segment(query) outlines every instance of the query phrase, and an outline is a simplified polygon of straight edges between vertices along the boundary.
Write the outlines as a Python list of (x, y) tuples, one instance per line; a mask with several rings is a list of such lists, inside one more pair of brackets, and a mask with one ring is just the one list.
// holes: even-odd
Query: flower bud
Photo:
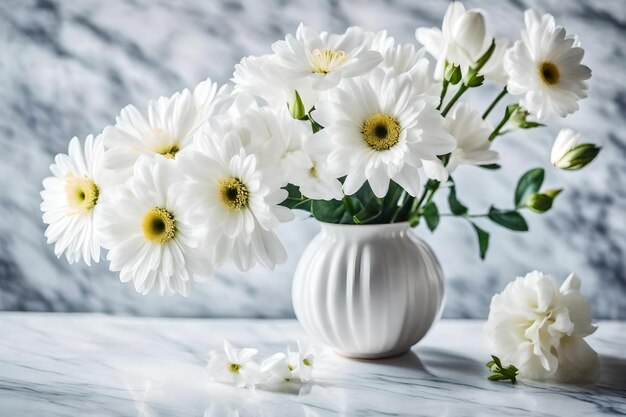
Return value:
[(526, 206), (533, 211), (538, 213), (542, 213), (546, 212), (551, 209), (553, 204), (554, 200), (563, 189), (551, 189), (541, 192), (537, 192), (530, 195), (527, 201)]
[(288, 107), (291, 115), (295, 119), (303, 119), (306, 115), (306, 111), (304, 105), (300, 96), (298, 92), (294, 90), (294, 96), (292, 102)]
[(464, 13), (456, 22), (454, 29), (454, 39), (458, 45), (464, 49), (470, 57), (477, 59), (486, 50), (485, 45), (490, 43), (491, 39), (487, 33), (484, 15), (478, 9), (473, 9)]
[(445, 80), (449, 82), (450, 84), (455, 85), (459, 83), (461, 81), (462, 77), (462, 73), (460, 67), (456, 65), (452, 64), (447, 64), (446, 67), (444, 75)]
[(551, 155), (551, 163), (557, 168), (565, 170), (577, 170), (581, 169), (591, 162), (598, 154), (601, 148), (593, 144), (588, 143), (582, 144), (578, 144), (580, 134), (570, 129), (562, 129), (557, 136), (553, 145)]

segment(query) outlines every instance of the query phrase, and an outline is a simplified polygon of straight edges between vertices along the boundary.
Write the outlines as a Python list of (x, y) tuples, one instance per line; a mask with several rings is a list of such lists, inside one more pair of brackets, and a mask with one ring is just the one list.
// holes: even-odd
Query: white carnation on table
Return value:
[(590, 307), (580, 292), (580, 279), (571, 273), (559, 289), (553, 276), (534, 271), (509, 283), (502, 293), (496, 295), (492, 298), (489, 315), (485, 328), (491, 347), (491, 353), (518, 368), (521, 377), (536, 380), (555, 380), (565, 382), (588, 381), (593, 380), (597, 377), (599, 364), (597, 355), (583, 338), (593, 333), (597, 329), (592, 323)]

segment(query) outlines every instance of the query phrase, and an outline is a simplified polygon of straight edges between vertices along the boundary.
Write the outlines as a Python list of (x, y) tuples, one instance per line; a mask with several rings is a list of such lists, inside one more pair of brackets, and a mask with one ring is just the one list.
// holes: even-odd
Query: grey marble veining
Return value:
[(488, 370), (483, 364), (489, 358), (482, 335), (482, 321), (443, 320), (408, 354), (387, 360), (354, 361), (329, 352), (316, 359), (313, 382), (306, 385), (285, 385), (272, 390), (244, 390), (210, 381), (205, 368), (209, 349), (220, 349), (225, 338), (237, 346), (257, 347), (264, 358), (295, 343), (296, 339), (308, 340), (295, 320), (158, 319), (77, 315), (20, 313), (0, 313), (0, 334), (11, 335), (0, 340), (0, 416), (128, 416), (149, 417), (182, 416), (248, 417), (405, 416), (474, 416), (495, 415), (548, 417), (559, 416), (626, 415), (626, 324), (622, 322), (600, 322), (598, 331), (589, 338), (589, 344), (600, 353), (602, 372), (597, 384), (580, 386), (520, 381), (515, 385), (487, 381)]
[[(415, 26), (438, 26), (448, 3), (399, 0), (283, 1), (191, 0), (186, 2), (134, 0), (98, 1), (6, 0), (0, 1), (0, 217), (0, 310), (91, 311), (145, 315), (291, 317), (290, 284), (298, 257), (319, 226), (311, 221), (297, 221), (283, 226), (280, 231), (290, 256), (288, 263), (273, 272), (258, 269), (244, 275), (230, 267), (220, 269), (213, 281), (198, 287), (190, 299), (137, 295), (102, 264), (94, 268), (71, 266), (56, 259), (45, 242), (39, 209), (39, 191), (54, 154), (66, 151), (69, 138), (100, 132), (128, 102), (140, 106), (148, 99), (189, 87), (208, 77), (224, 82), (231, 76), (233, 66), (243, 55), (268, 53), (271, 42), (294, 30), (300, 21), (321, 29), (340, 31), (354, 24), (373, 30), (386, 29), (401, 42), (412, 42)], [(522, 9), (531, 6), (551, 13), (572, 33), (578, 33), (587, 53), (584, 62), (594, 70), (589, 97), (575, 116), (557, 122), (550, 128), (498, 138), (497, 148), (502, 153), (504, 169), (496, 173), (468, 168), (457, 174), (460, 196), (479, 212), (493, 203), (502, 207), (510, 206), (513, 184), (522, 172), (537, 165), (549, 168), (548, 155), (551, 142), (560, 127), (569, 125), (605, 148), (598, 161), (581, 173), (547, 171), (547, 186), (566, 186), (554, 210), (545, 216), (528, 215), (531, 233), (515, 234), (485, 223), (492, 233), (492, 247), (486, 262), (478, 260), (475, 236), (463, 221), (445, 220), (433, 236), (423, 226), (418, 232), (435, 247), (447, 277), (447, 317), (485, 317), (491, 295), (517, 275), (536, 268), (563, 278), (572, 270), (582, 277), (584, 293), (591, 298), (596, 318), (626, 318), (626, 141), (624, 130), (626, 107), (626, 81), (624, 77), (626, 10), (623, 1), (529, 1), (491, 2), (475, 0), (466, 2), (467, 7), (481, 7), (489, 11), (489, 26), (496, 35), (517, 38), (522, 24)], [(484, 95), (473, 93), (469, 97), (484, 108), (496, 91), (487, 89)]]

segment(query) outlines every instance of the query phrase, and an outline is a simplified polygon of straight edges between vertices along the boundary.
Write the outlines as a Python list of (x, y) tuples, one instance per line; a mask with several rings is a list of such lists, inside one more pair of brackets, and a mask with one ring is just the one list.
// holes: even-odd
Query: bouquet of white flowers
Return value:
[[(195, 88), (150, 101), (143, 111), (129, 104), (100, 135), (70, 142), (68, 154), (58, 154), (51, 168), (53, 176), (44, 180), (42, 208), (48, 242), (54, 244), (57, 257), (64, 254), (69, 262), (99, 262), (102, 247), (106, 249), (111, 271), (119, 271), (122, 282), (132, 281), (140, 293), (188, 294), (192, 283), (212, 275), (213, 268), (231, 259), (242, 271), (259, 264), (270, 269), (286, 260), (286, 252), (275, 231), (279, 224), (293, 219), (292, 209), (305, 210), (321, 222), (345, 224), (424, 223), (434, 231), (441, 216), (433, 198), (440, 188), (448, 189), (449, 215), (465, 217), (477, 232), (481, 258), (487, 251), (489, 234), (471, 221), (481, 216), (515, 231), (528, 230), (522, 212), (527, 209), (540, 213), (549, 210), (560, 189), (541, 189), (544, 173), (539, 167), (523, 174), (514, 192), (514, 208), (491, 208), (487, 214), (473, 214), (459, 201), (453, 178), (458, 165), (474, 165), (484, 169), (499, 169), (497, 152), (490, 148), (493, 141), (512, 130), (538, 128), (550, 115), (566, 116), (578, 110), (578, 101), (585, 97), (591, 70), (581, 63), (584, 53), (577, 39), (555, 24), (554, 17), (527, 10), (521, 40), (496, 39), (487, 31), (482, 10), (467, 10), (459, 3), (452, 3), (444, 16), (442, 28), (418, 28), (415, 37), (425, 48), (417, 49), (413, 44), (398, 44), (385, 32), (374, 33), (352, 26), (343, 34), (320, 33), (304, 25), (271, 46), (273, 54), (246, 57), (234, 67), (233, 85), (219, 86), (207, 79)], [(579, 144), (577, 133), (567, 130), (560, 132), (552, 152), (552, 162), (558, 169), (580, 169), (594, 159), (600, 149), (592, 144)], [(489, 82), (504, 86), (488, 108), (480, 111), (461, 99), (466, 92)], [(501, 109), (494, 127), (487, 121), (504, 97), (515, 100)]]

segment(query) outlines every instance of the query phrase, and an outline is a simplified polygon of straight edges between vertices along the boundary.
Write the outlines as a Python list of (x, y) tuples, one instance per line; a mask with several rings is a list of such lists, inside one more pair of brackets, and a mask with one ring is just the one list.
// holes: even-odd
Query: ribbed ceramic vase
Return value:
[(407, 223), (372, 225), (342, 225), (322, 223), (321, 231), (306, 248), (298, 265), (293, 282), (292, 297), (296, 315), (301, 324), (310, 334), (342, 355), (357, 358), (371, 359), (393, 356), (406, 352), (424, 336), (441, 313), (444, 295), (443, 276), (439, 262), (430, 247), (415, 235)]

